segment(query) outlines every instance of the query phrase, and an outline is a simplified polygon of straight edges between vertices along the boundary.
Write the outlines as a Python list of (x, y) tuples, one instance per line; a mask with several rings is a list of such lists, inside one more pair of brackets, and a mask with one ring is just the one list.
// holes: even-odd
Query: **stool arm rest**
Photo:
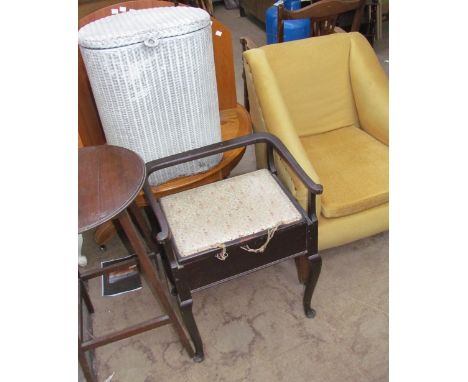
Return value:
[(171, 238), (171, 234), (167, 220), (163, 212), (159, 202), (155, 198), (150, 185), (149, 186), (148, 178), (146, 178), (143, 188), (144, 194), (148, 204), (151, 208), (159, 224), (160, 228), (160, 232), (157, 234), (156, 239), (160, 244), (166, 244), (169, 240)]
[(273, 154), (273, 148), (280, 157), (288, 164), (290, 168), (301, 181), (311, 194), (316, 195), (322, 194), (323, 190), (322, 185), (315, 183), (307, 174), (302, 168), (293, 156), (280, 139), (273, 135), (269, 133), (258, 133), (258, 135), (268, 135), (268, 140), (264, 143), (267, 143), (267, 149), (268, 167), (271, 172), (276, 173)]
[(323, 193), (323, 186), (315, 183), (305, 172), (282, 142), (275, 136), (269, 133), (255, 133), (180, 153), (151, 161), (146, 164), (146, 179), (143, 188), (145, 197), (148, 203), (156, 217), (160, 227), (160, 231), (156, 237), (157, 241), (163, 245), (167, 244), (171, 237), (169, 225), (160, 204), (153, 195), (151, 187), (148, 181), (148, 177), (156, 171), (183, 163), (232, 150), (237, 148), (259, 143), (266, 143), (268, 155), (268, 167), (271, 172), (276, 173), (273, 156), (273, 149), (286, 162), (302, 182), (309, 192), (309, 209), (308, 214), (312, 219), (315, 215), (315, 195)]
[(315, 195), (321, 194), (324, 188), (320, 185), (315, 183), (305, 172), (282, 142), (275, 136), (271, 135), (274, 142), (267, 145), (267, 162), (269, 170), (273, 173), (277, 174), (274, 158), (273, 151), (275, 149), (279, 156), (288, 164), (290, 168), (298, 177), (308, 190), (308, 194), (307, 213), (309, 217), (313, 222), (317, 221), (316, 210), (316, 200)]
[[(266, 143), (270, 152), (274, 149), (283, 160), (288, 163), (292, 170), (299, 178), (310, 192), (315, 195), (323, 193), (323, 188), (320, 184), (316, 184), (304, 171), (283, 143), (275, 136), (269, 133), (255, 133), (248, 135), (221, 142), (158, 159), (146, 163), (147, 178), (156, 171), (183, 163), (195, 160), (209, 156), (221, 153), (234, 149), (260, 143)], [(145, 184), (144, 190), (146, 195), (150, 193), (150, 185)], [(269, 160), (270, 170), (275, 166)]]

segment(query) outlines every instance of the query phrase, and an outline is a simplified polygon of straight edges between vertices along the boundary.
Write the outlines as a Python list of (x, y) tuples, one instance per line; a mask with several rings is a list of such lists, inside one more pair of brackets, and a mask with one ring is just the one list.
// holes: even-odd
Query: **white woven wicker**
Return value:
[[(130, 149), (141, 155), (145, 162), (221, 141), (221, 134), (210, 22), (209, 14), (199, 8), (181, 7), (161, 7), (141, 10), (135, 10), (106, 17), (84, 26), (79, 32), (79, 44), (105, 134), (108, 143)], [(188, 175), (207, 170), (219, 162), (222, 155), (217, 155), (160, 171), (150, 176), (150, 183), (154, 185), (182, 175)]]

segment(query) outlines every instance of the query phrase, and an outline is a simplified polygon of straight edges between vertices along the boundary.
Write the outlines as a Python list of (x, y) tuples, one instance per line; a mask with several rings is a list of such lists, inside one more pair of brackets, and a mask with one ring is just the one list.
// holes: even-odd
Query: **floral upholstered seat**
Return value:
[(266, 230), (271, 230), (278, 226), (296, 222), (302, 219), (302, 215), (284, 192), (268, 170), (263, 169), (164, 197), (160, 201), (170, 227), (179, 256), (184, 257), (210, 249), (218, 247), (224, 243)]

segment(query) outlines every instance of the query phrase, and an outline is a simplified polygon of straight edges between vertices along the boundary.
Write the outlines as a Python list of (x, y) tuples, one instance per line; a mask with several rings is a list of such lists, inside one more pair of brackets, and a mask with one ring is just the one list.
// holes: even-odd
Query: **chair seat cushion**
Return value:
[(324, 190), (321, 200), (321, 213), (328, 218), (340, 217), (353, 214), (388, 202), (389, 198), (388, 169), (388, 147), (359, 128), (354, 126), (349, 126), (320, 134), (301, 137), (301, 141), (322, 183)]
[(166, 216), (179, 255), (183, 257), (217, 247), (224, 243), (282, 225), (302, 220), (302, 215), (281, 188), (268, 170), (264, 169), (227, 179), (175, 194), (160, 198), (162, 208)]

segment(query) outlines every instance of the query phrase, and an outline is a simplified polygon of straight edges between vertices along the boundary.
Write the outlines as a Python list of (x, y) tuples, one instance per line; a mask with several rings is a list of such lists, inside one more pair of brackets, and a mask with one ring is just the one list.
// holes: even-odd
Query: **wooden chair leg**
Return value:
[(304, 310), (307, 317), (311, 318), (315, 317), (316, 313), (314, 309), (311, 308), (311, 302), (312, 296), (318, 280), (321, 270), (322, 264), (322, 260), (320, 255), (318, 253), (311, 255), (308, 259), (310, 270), (309, 275), (304, 294), (303, 301)]
[(180, 340), (190, 357), (193, 357), (193, 350), (187, 337), (171, 305), (157, 276), (156, 270), (153, 263), (147, 255), (145, 246), (127, 211), (125, 210), (120, 214), (119, 219), (120, 223), (128, 238), (130, 243), (134, 250), (138, 258), (142, 272), (153, 294), (158, 300), (169, 317), (174, 328), (178, 335)]
[(310, 269), (309, 262), (306, 255), (302, 256), (301, 256), (294, 258), (295, 262), (297, 271), (298, 279), (301, 284), (306, 284), (309, 278)]

